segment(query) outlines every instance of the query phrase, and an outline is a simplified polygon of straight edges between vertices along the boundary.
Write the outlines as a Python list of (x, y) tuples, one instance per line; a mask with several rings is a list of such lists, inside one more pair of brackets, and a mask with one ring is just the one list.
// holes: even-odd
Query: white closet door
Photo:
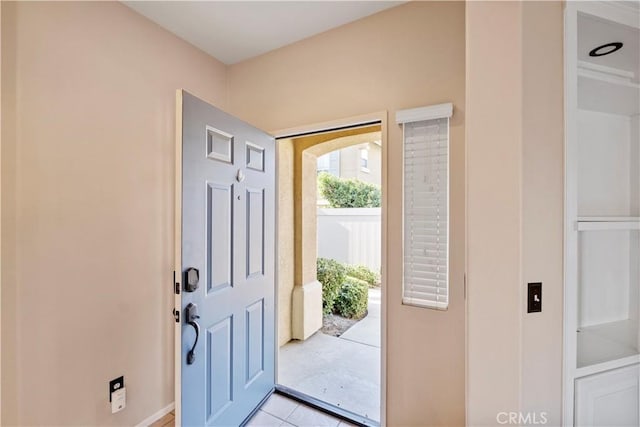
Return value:
[(595, 426), (608, 427), (636, 426), (640, 425), (640, 394), (639, 389), (640, 365), (634, 365), (582, 378), (576, 380), (576, 412), (575, 425), (579, 427)]

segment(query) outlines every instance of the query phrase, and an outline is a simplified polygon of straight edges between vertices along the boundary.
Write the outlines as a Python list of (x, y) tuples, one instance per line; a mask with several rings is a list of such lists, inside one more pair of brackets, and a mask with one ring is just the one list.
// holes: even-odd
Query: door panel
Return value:
[(264, 300), (262, 299), (247, 308), (246, 313), (247, 326), (246, 337), (246, 346), (247, 352), (246, 359), (247, 363), (246, 370), (246, 381), (245, 386), (249, 384), (263, 373), (264, 369)]
[(233, 184), (229, 185), (214, 183), (208, 183), (207, 188), (207, 271), (206, 277), (207, 283), (207, 293), (212, 292), (232, 286), (232, 280), (233, 260), (232, 256), (233, 214)]
[[(273, 137), (182, 91), (182, 192), (181, 263), (183, 274), (190, 267), (199, 271), (199, 287), (193, 292), (187, 292), (183, 282), (181, 298), (181, 423), (185, 426), (238, 426), (274, 388), (275, 329), (274, 302), (275, 284), (274, 243), (275, 221), (275, 145)], [(199, 318), (189, 319), (185, 309), (191, 303), (197, 305)], [(195, 355), (191, 365), (187, 356), (192, 348)]]
[(264, 190), (252, 189), (247, 189), (246, 195), (247, 205), (247, 277), (253, 277), (263, 274), (264, 256), (264, 225), (265, 221), (264, 214)]
[(217, 416), (233, 402), (233, 384), (232, 380), (233, 376), (232, 368), (233, 360), (233, 316), (229, 316), (210, 327), (207, 331), (206, 353), (204, 359), (212, 364), (206, 373), (207, 379), (207, 424), (216, 419)]

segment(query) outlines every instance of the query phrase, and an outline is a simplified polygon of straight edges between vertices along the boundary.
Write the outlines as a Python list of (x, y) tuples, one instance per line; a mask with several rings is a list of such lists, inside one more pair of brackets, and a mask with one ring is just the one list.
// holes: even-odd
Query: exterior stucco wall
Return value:
[(296, 254), (295, 250), (294, 229), (292, 225), (294, 221), (294, 147), (292, 139), (282, 139), (277, 141), (278, 163), (278, 186), (277, 239), (278, 261), (277, 284), (278, 308), (278, 345), (282, 346), (292, 339), (292, 318), (293, 294), (295, 279), (295, 265), (294, 261)]
[[(356, 179), (380, 186), (381, 185), (382, 157), (382, 150), (381, 146), (372, 142), (356, 145), (355, 146), (346, 148), (340, 150), (340, 177), (348, 179)], [(361, 155), (360, 150), (364, 148), (368, 148), (368, 167), (369, 171), (363, 171), (361, 167)]]

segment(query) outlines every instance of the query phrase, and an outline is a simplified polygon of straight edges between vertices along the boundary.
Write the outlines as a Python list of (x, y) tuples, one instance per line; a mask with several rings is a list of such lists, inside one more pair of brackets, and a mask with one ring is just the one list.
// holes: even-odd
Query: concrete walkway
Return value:
[(341, 335), (339, 339), (344, 339), (380, 348), (381, 344), (381, 335), (380, 331), (381, 325), (381, 292), (379, 288), (369, 290), (368, 301), (368, 313), (366, 317), (354, 325)]
[(369, 289), (368, 316), (354, 325), (339, 338), (318, 332), (305, 341), (291, 341), (280, 348), (279, 359), (278, 383), (376, 421), (380, 421), (380, 320), (381, 304), (380, 289)]

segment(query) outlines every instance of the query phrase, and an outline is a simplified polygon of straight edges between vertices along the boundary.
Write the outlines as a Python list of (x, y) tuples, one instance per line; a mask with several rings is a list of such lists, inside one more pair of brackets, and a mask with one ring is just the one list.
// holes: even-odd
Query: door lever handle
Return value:
[(194, 328), (196, 335), (193, 345), (187, 354), (187, 365), (193, 364), (195, 360), (195, 349), (197, 345), (200, 333), (200, 327), (196, 320), (200, 318), (198, 314), (197, 305), (190, 303), (185, 308), (186, 313), (185, 317), (186, 319), (186, 323)]

